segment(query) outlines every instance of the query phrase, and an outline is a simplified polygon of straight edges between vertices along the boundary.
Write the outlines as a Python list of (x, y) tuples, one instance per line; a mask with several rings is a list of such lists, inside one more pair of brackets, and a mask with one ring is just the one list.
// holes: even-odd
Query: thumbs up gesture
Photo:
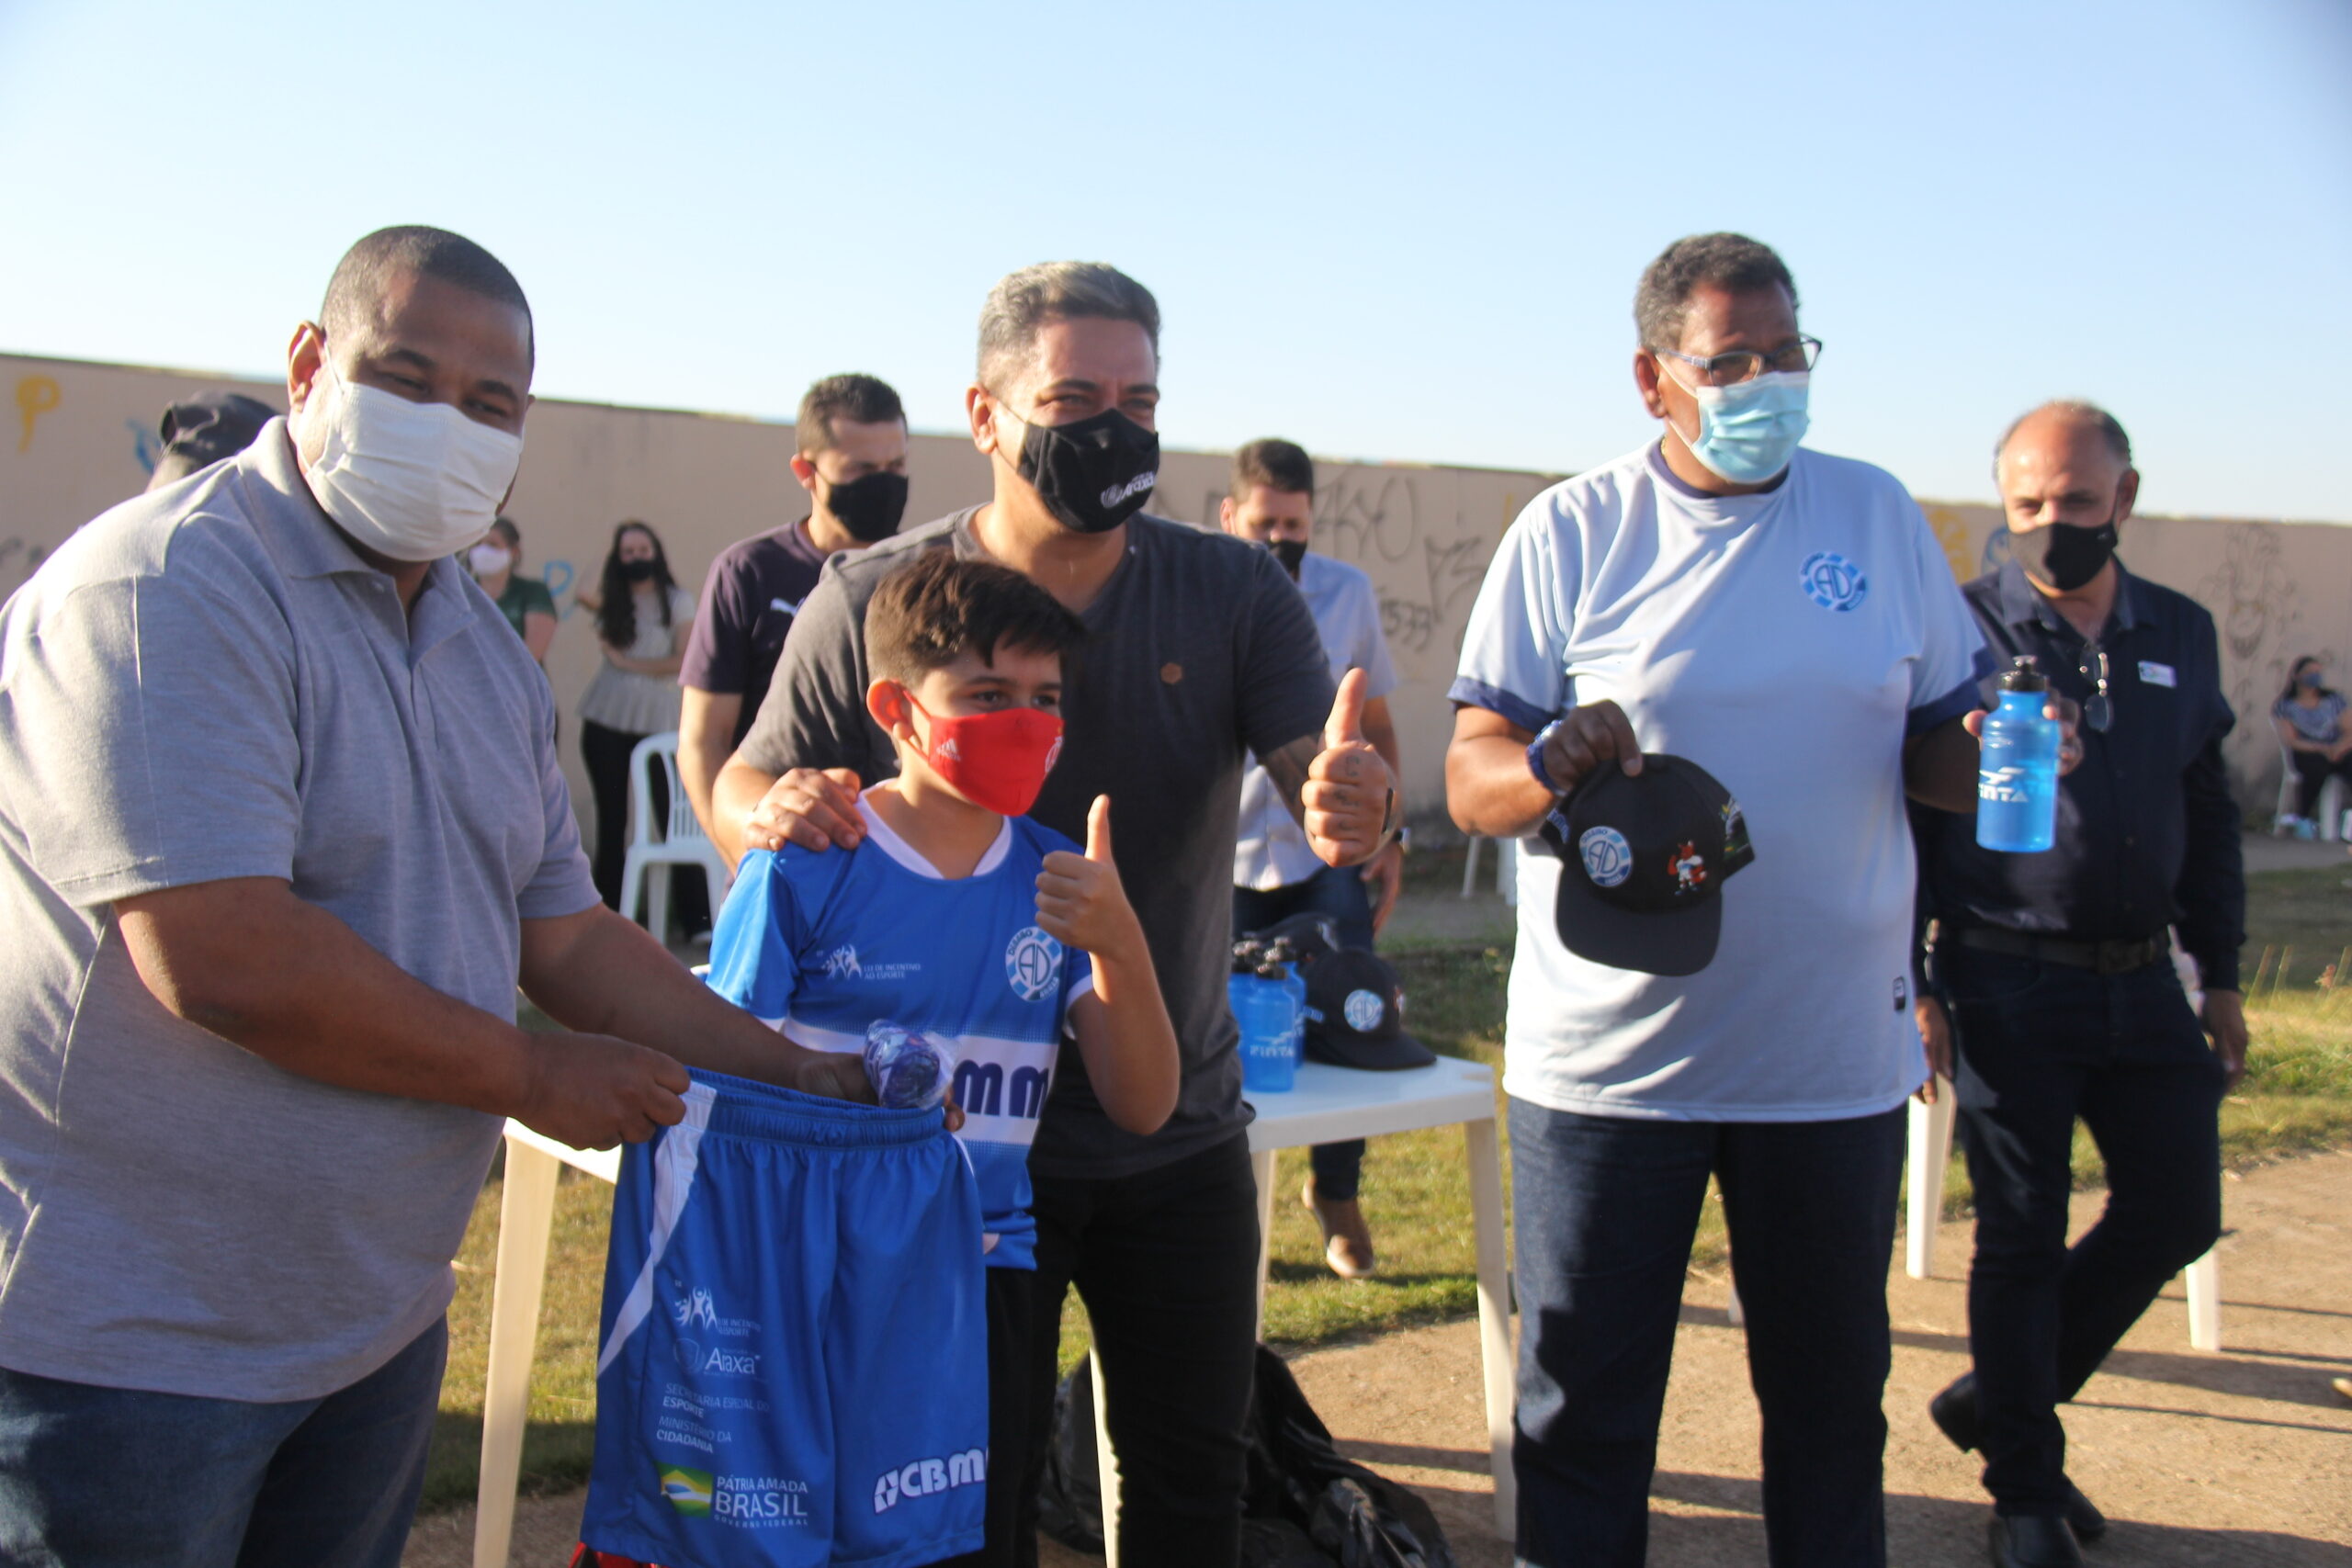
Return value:
[(1098, 795), (1090, 809), (1085, 852), (1054, 852), (1045, 857), (1036, 883), (1038, 925), (1057, 940), (1098, 957), (1130, 957), (1143, 950), (1143, 934), (1113, 859), (1109, 797)]
[(1382, 756), (1364, 738), (1362, 724), (1367, 677), (1361, 668), (1350, 670), (1341, 682), (1324, 731), (1322, 750), (1314, 758), (1302, 791), (1305, 830), (1311, 848), (1325, 863), (1336, 866), (1358, 864), (1372, 856), (1385, 840), (1395, 799), (1395, 782)]

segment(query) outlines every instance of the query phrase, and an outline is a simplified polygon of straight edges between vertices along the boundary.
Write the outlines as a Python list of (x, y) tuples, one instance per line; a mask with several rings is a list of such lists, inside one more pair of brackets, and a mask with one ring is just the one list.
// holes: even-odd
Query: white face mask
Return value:
[(307, 470), (306, 480), (325, 513), (358, 542), (396, 561), (426, 562), (464, 549), (486, 535), (519, 468), (523, 439), (474, 421), (447, 403), (417, 403), (377, 389), (348, 383), (323, 359), (302, 417), (323, 436), (319, 458)]
[(468, 555), (469, 567), (475, 577), (483, 578), (505, 572), (513, 564), (513, 556), (504, 547), (486, 541), (473, 547)]

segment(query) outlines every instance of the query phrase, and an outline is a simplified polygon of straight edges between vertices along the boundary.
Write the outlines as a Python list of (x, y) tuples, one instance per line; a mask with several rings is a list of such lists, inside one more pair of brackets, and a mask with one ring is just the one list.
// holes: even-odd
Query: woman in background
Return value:
[[(594, 798), (596, 820), (593, 878), (607, 907), (618, 908), (628, 838), (630, 754), (643, 738), (677, 729), (681, 699), (676, 679), (695, 607), (695, 599), (675, 583), (660, 540), (648, 524), (631, 519), (617, 525), (594, 596), (580, 595), (594, 617), (604, 661), (579, 702), (582, 751)], [(708, 927), (707, 892), (698, 875), (684, 871), (678, 886), (678, 910), (684, 929), (691, 933)], [(655, 821), (667, 823), (668, 792), (657, 775), (650, 807)]]
[(2272, 710), (2274, 722), (2296, 773), (2299, 792), (2296, 813), (2288, 823), (2302, 839), (2314, 838), (2317, 829), (2315, 815), (2325, 781), (2331, 774), (2352, 781), (2352, 737), (2346, 734), (2342, 719), (2348, 704), (2344, 696), (2324, 684), (2324, 662), (2315, 656), (2305, 656), (2293, 662), (2285, 690)]
[(537, 662), (543, 666), (559, 620), (553, 599), (543, 580), (522, 575), (519, 530), (511, 519), (502, 515), (494, 520), (490, 533), (467, 554), (467, 564), (476, 581), (496, 604)]

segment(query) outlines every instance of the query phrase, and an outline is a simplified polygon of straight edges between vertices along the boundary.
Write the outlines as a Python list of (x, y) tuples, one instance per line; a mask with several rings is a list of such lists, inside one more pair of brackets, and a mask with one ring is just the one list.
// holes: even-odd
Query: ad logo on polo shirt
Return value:
[(1608, 826), (1598, 826), (1586, 829), (1578, 840), (1580, 857), (1589, 878), (1598, 886), (1612, 887), (1623, 885), (1632, 874), (1633, 859), (1629, 842), (1620, 831)]
[(1866, 577), (1855, 564), (1838, 553), (1824, 551), (1810, 555), (1801, 568), (1800, 585), (1817, 605), (1838, 612), (1850, 612), (1859, 606), (1867, 595), (1868, 586)]
[(1046, 998), (1057, 989), (1063, 963), (1062, 944), (1041, 929), (1034, 926), (1017, 931), (1007, 947), (1005, 959), (1008, 980), (1016, 995), (1025, 1001), (1035, 1002)]

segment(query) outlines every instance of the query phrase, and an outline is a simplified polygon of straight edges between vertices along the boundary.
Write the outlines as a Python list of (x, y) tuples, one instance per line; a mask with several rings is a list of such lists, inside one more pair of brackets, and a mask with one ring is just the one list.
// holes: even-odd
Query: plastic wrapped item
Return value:
[(864, 1066), (882, 1106), (888, 1109), (929, 1109), (942, 1104), (954, 1080), (956, 1059), (952, 1051), (925, 1034), (906, 1029), (888, 1020), (877, 1020), (868, 1027), (863, 1055)]

